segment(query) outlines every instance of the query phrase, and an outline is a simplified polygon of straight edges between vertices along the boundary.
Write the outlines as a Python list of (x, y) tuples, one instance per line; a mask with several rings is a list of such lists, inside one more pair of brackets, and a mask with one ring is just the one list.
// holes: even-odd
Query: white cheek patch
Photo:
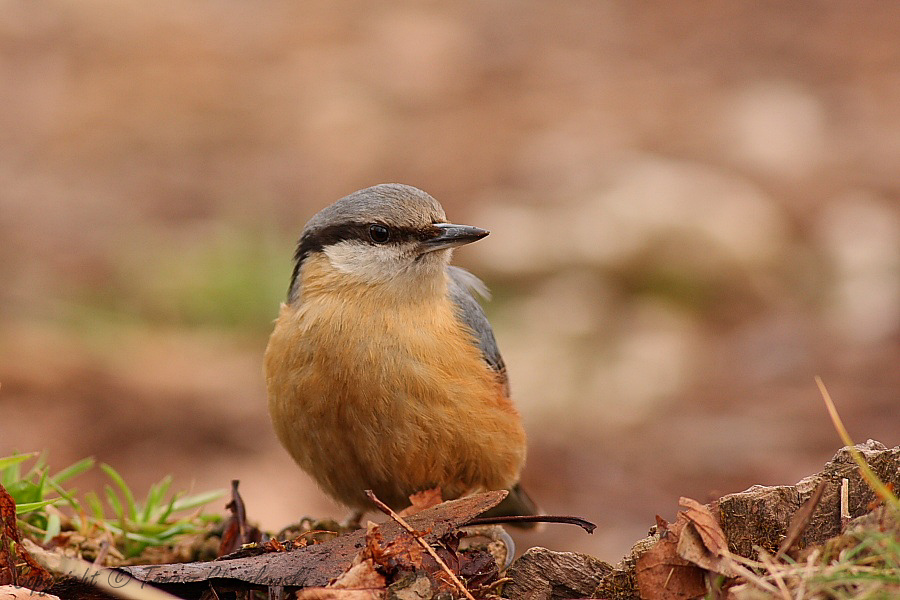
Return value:
[(391, 280), (401, 273), (409, 261), (403, 259), (399, 247), (392, 245), (374, 245), (353, 241), (344, 241), (325, 247), (324, 252), (334, 268), (342, 272), (370, 282), (381, 282)]

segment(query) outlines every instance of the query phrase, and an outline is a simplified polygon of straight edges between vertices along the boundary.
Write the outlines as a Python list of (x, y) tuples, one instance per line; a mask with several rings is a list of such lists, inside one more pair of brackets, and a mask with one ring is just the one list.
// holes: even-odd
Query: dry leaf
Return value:
[[(242, 558), (220, 560), (204, 563), (191, 563), (124, 567), (120, 569), (141, 581), (164, 584), (193, 583), (216, 579), (236, 580), (259, 585), (274, 585), (322, 588), (346, 570), (365, 543), (366, 531), (358, 530), (326, 542), (292, 550)], [(431, 543), (497, 504), (505, 497), (506, 491), (495, 491), (446, 502), (411, 517), (408, 522), (417, 530), (426, 531), (424, 538)], [(379, 532), (389, 542), (399, 536), (410, 536), (397, 524), (390, 521), (380, 525)]]
[(418, 577), (391, 587), (390, 591), (392, 599), (401, 600), (421, 600), (434, 597), (433, 586), (431, 580), (428, 576), (423, 575)]
[(687, 519), (688, 523), (681, 532), (676, 546), (676, 550), (679, 556), (707, 570), (731, 577), (739, 575), (728, 549), (726, 537), (715, 517), (707, 506), (689, 498), (681, 497), (678, 503), (687, 510), (678, 513)]
[(425, 490), (416, 493), (409, 496), (410, 506), (397, 513), (402, 517), (407, 517), (442, 503), (443, 502), (441, 488), (437, 487)]
[(641, 598), (648, 600), (684, 600), (702, 595), (706, 592), (703, 570), (694, 564), (678, 555), (677, 550), (678, 539), (688, 523), (687, 517), (680, 512), (675, 523), (669, 525), (667, 537), (661, 539), (651, 548), (638, 558), (635, 570), (635, 575)]
[(380, 526), (370, 522), (367, 527), (366, 538), (366, 547), (375, 563), (382, 566), (390, 572), (394, 572), (398, 570), (414, 570), (423, 568), (424, 553), (422, 548), (413, 536), (405, 532), (400, 533), (392, 541), (386, 542), (381, 534)]
[(681, 497), (678, 504), (685, 508), (684, 514), (694, 526), (702, 539), (705, 546), (711, 553), (718, 555), (728, 554), (728, 547), (726, 538), (716, 518), (707, 506), (689, 498)]
[(9, 584), (26, 587), (38, 591), (46, 589), (53, 583), (53, 576), (45, 569), (36, 562), (22, 544), (22, 539), (17, 524), (16, 505), (14, 500), (4, 487), (0, 484), (0, 586)]
[(356, 563), (325, 588), (310, 588), (299, 591), (295, 597), (299, 600), (382, 600), (386, 595), (386, 582), (385, 577), (376, 571), (374, 561), (370, 558)]
[(657, 531), (661, 537), (666, 537), (668, 530), (669, 524), (664, 518), (659, 515), (655, 516)]
[(248, 524), (246, 517), (246, 509), (238, 490), (239, 480), (232, 480), (232, 499), (226, 506), (232, 513), (227, 520), (222, 537), (218, 552), (219, 557), (230, 554), (240, 549), (243, 545), (253, 542), (261, 542), (262, 535), (259, 529)]
[(676, 547), (677, 552), (679, 556), (709, 571), (725, 575), (729, 577), (734, 577), (740, 574), (735, 568), (734, 562), (729, 555), (720, 555), (714, 554), (705, 546), (701, 535), (693, 523), (688, 523), (680, 533)]

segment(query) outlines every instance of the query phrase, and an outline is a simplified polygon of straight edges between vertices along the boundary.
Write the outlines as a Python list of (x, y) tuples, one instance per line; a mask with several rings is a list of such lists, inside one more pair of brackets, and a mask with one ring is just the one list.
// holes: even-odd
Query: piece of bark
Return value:
[(612, 565), (588, 555), (568, 552), (556, 552), (540, 547), (532, 547), (513, 563), (506, 574), (513, 580), (504, 586), (503, 597), (510, 598), (536, 600), (557, 600), (589, 597), (606, 575), (612, 571)]
[[(121, 570), (140, 581), (157, 584), (180, 584), (204, 582), (210, 580), (236, 580), (245, 583), (266, 586), (323, 587), (346, 570), (354, 558), (366, 545), (365, 530), (358, 530), (329, 541), (286, 552), (278, 552), (243, 558), (218, 560), (209, 562), (121, 567)], [(425, 540), (432, 543), (500, 502), (506, 495), (506, 491), (493, 491), (446, 502), (409, 517), (408, 522), (418, 531), (423, 531)], [(405, 531), (395, 522), (388, 521), (379, 527), (382, 536), (388, 543)]]
[(654, 535), (637, 542), (632, 548), (631, 553), (614, 566), (612, 570), (604, 577), (593, 592), (590, 598), (603, 598), (609, 600), (630, 600), (639, 598), (639, 594), (636, 575), (638, 559), (651, 549), (660, 539), (659, 535)]
[[(827, 486), (827, 480), (821, 478), (810, 498), (797, 510), (791, 518), (786, 536), (779, 548), (778, 552), (775, 556), (775, 560), (780, 560), (785, 554), (794, 549), (796, 544), (800, 537), (807, 528)], [(842, 496), (843, 494), (843, 484), (842, 486)], [(842, 512), (842, 521), (844, 516)]]
[[(793, 486), (755, 486), (743, 492), (726, 496), (708, 506), (724, 532), (730, 551), (746, 557), (756, 557), (752, 546), (759, 545), (773, 554), (786, 534), (792, 517), (812, 494), (820, 481), (826, 481), (826, 490), (798, 544), (802, 546), (822, 542), (840, 532), (840, 485), (843, 478), (850, 479), (850, 511), (853, 516), (863, 515), (876, 495), (862, 479), (848, 449), (838, 451), (820, 473), (806, 478)], [(573, 578), (567, 572), (543, 567), (520, 569), (515, 562), (508, 574), (514, 580), (505, 586), (504, 595), (510, 598), (530, 598), (555, 598), (592, 597), (613, 600), (628, 600), (639, 597), (636, 576), (638, 560), (659, 543), (662, 535), (658, 532), (634, 544), (630, 554), (613, 567), (596, 568), (591, 566), (592, 557), (578, 560), (586, 571), (600, 574), (600, 581), (592, 593), (577, 592), (567, 588)], [(857, 447), (873, 470), (884, 483), (900, 488), (900, 447), (889, 449), (877, 442), (870, 440)]]
[[(792, 517), (814, 493), (820, 481), (825, 481), (825, 491), (796, 545), (802, 548), (810, 545), (823, 543), (841, 532), (840, 505), (840, 490), (842, 478), (847, 478), (850, 483), (850, 512), (854, 517), (867, 513), (875, 495), (862, 478), (848, 448), (841, 448), (819, 473), (805, 478), (793, 486), (754, 486), (743, 492), (727, 495), (708, 505), (724, 531), (731, 552), (755, 559), (754, 544), (774, 554), (787, 534)], [(629, 554), (605, 576), (591, 597), (613, 600), (628, 600), (639, 597), (635, 574), (638, 559), (660, 542), (659, 526), (654, 534), (637, 542)], [(882, 481), (900, 490), (900, 447), (888, 448), (876, 441), (870, 440), (856, 446), (871, 468)]]
[[(849, 508), (851, 517), (855, 518), (869, 511), (869, 506), (876, 496), (863, 479), (848, 449), (842, 447), (820, 473), (803, 479), (794, 486), (754, 486), (743, 492), (723, 496), (717, 503), (717, 515), (728, 540), (730, 551), (745, 557), (756, 558), (755, 546), (761, 547), (771, 554), (776, 554), (788, 532), (792, 517), (813, 494), (821, 481), (826, 481), (821, 499), (813, 512), (805, 529), (795, 544), (800, 548), (819, 543), (841, 533), (840, 498), (841, 480), (847, 477), (850, 489)], [(886, 484), (893, 484), (895, 488), (900, 488), (900, 447), (889, 449), (879, 442), (870, 440), (856, 446), (876, 475)]]

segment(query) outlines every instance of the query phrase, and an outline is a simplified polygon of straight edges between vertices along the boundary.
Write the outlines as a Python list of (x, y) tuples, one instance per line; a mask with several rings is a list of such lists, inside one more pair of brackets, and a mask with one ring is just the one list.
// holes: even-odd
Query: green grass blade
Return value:
[(43, 537), (43, 543), (47, 544), (55, 537), (61, 533), (61, 520), (59, 516), (56, 512), (54, 512), (48, 515), (46, 531)]
[(36, 492), (38, 500), (41, 501), (45, 499), (45, 490), (47, 486), (47, 470), (42, 470), (40, 478), (36, 486)]
[(107, 483), (104, 487), (104, 492), (107, 503), (112, 509), (116, 517), (124, 524), (126, 516), (121, 501), (116, 493), (114, 488)]
[(95, 459), (92, 457), (88, 457), (77, 462), (62, 470), (50, 478), (50, 481), (55, 484), (60, 485), (66, 481), (91, 469), (95, 463)]
[(9, 493), (17, 503), (37, 502), (45, 499), (40, 496), (36, 483), (25, 480), (19, 480), (9, 484), (6, 488)]
[[(123, 550), (126, 556), (133, 556), (140, 552), (140, 549), (137, 549), (128, 543), (127, 535), (128, 533), (128, 519), (124, 508), (114, 488), (110, 484), (105, 484), (104, 491), (107, 502), (113, 510), (119, 521), (121, 530), (126, 535), (125, 546)], [(111, 525), (107, 522), (107, 526)]]
[[(8, 490), (15, 484), (21, 482), (21, 463), (30, 458), (37, 455), (37, 453), (32, 453), (28, 455), (16, 455), (9, 457), (13, 461), (3, 470), (4, 477), (3, 484)], [(16, 460), (20, 456), (25, 456), (28, 457), (21, 460)]]
[(156, 522), (161, 524), (167, 522), (169, 517), (175, 510), (175, 505), (178, 500), (183, 494), (180, 492), (173, 495), (170, 500), (166, 507), (161, 513), (159, 517)]
[(36, 502), (31, 502), (19, 504), (16, 505), (16, 514), (22, 514), (34, 511), (56, 502), (61, 499), (57, 498)]
[(192, 533), (198, 530), (197, 527), (189, 523), (179, 523), (160, 532), (155, 535), (158, 539), (166, 540), (180, 534)]
[(79, 529), (84, 525), (83, 521), (86, 516), (81, 504), (75, 496), (77, 489), (66, 490), (60, 485), (54, 482), (52, 477), (48, 483), (71, 508), (72, 512), (71, 519), (77, 528)]
[(177, 512), (191, 509), (203, 506), (211, 502), (221, 498), (225, 495), (225, 490), (214, 490), (209, 492), (183, 497), (174, 502), (171, 512)]
[(44, 453), (40, 453), (36, 461), (29, 470), (27, 474), (21, 478), (28, 480), (32, 480), (40, 476), (46, 469), (46, 461)]
[(84, 497), (89, 506), (90, 506), (93, 518), (99, 521), (106, 521), (105, 512), (102, 502), (96, 492), (92, 491), (87, 493), (86, 493)]
[(140, 523), (147, 523), (150, 519), (154, 507), (158, 501), (159, 493), (158, 494), (159, 484), (152, 484), (149, 489), (143, 506), (143, 510), (140, 516)]
[(70, 505), (73, 510), (80, 512), (81, 510), (81, 505), (75, 496), (77, 489), (67, 490), (57, 483), (52, 478), (47, 482), (61, 498), (66, 501), (66, 503)]
[[(3, 471), (13, 466), (28, 460), (38, 455), (35, 451), (34, 453), (21, 454), (17, 454), (10, 456), (0, 457), (0, 471)], [(4, 485), (8, 482), (4, 479)]]
[(125, 500), (125, 506), (127, 509), (127, 516), (135, 522), (138, 518), (138, 509), (134, 499), (133, 493), (120, 474), (110, 465), (104, 463), (99, 466), (113, 481), (121, 491)]
[[(124, 537), (128, 540), (134, 542), (138, 542), (142, 544), (154, 546), (161, 545), (165, 541), (159, 539), (134, 532), (125, 532)], [(140, 552), (138, 548), (136, 554)], [(130, 550), (130, 552), (134, 552), (134, 550)]]
[(166, 475), (160, 482), (152, 486), (147, 498), (144, 509), (143, 518), (143, 522), (147, 523), (152, 522), (158, 522), (158, 515), (164, 513), (167, 507), (162, 504), (167, 493), (173, 481), (172, 475)]

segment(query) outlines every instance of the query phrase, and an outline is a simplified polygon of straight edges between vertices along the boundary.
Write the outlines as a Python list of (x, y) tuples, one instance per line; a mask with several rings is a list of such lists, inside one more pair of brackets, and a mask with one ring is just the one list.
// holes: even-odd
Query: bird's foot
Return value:
[(473, 545), (473, 540), (479, 538), (484, 538), (488, 540), (487, 549), (493, 556), (498, 565), (502, 565), (501, 570), (506, 570), (511, 564), (515, 555), (515, 543), (511, 536), (499, 525), (474, 525), (476, 526), (461, 527), (460, 530), (465, 536), (461, 542), (466, 541), (468, 546)]

